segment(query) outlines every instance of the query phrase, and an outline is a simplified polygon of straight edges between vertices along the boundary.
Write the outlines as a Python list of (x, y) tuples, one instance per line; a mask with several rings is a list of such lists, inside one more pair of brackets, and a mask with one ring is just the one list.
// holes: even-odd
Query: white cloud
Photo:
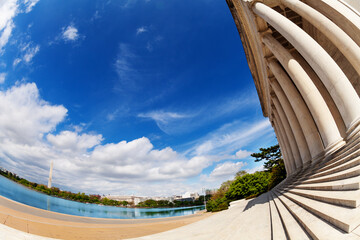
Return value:
[(62, 33), (62, 38), (66, 41), (76, 41), (79, 37), (78, 29), (73, 26), (74, 25), (70, 25), (65, 28), (63, 28)]
[[(262, 138), (266, 138), (273, 137), (273, 131), (271, 126), (268, 120), (264, 119), (250, 124), (245, 122), (237, 121), (225, 125), (204, 137), (199, 139), (192, 143), (193, 147), (189, 148), (188, 154), (197, 155), (217, 155), (228, 154), (242, 148), (247, 145), (256, 140)], [(239, 158), (238, 156), (234, 156), (234, 158)]]
[(153, 120), (157, 122), (158, 125), (163, 124), (165, 124), (169, 122), (177, 119), (181, 119), (189, 117), (188, 115), (187, 115), (174, 112), (153, 111), (145, 114), (138, 114), (138, 117), (147, 118), (153, 119)]
[(120, 90), (124, 91), (125, 90), (129, 91), (136, 90), (138, 86), (137, 87), (137, 82), (139, 78), (140, 74), (133, 66), (132, 63), (137, 57), (132, 51), (128, 45), (120, 42), (119, 47), (119, 52), (116, 60), (114, 65), (116, 71), (119, 78), (120, 88)]
[(99, 10), (96, 10), (93, 16), (92, 15), (91, 21), (94, 21), (101, 18), (101, 16)]
[(226, 163), (218, 164), (210, 174), (209, 176), (212, 178), (221, 177), (234, 177), (234, 176), (242, 167), (246, 166), (246, 163), (242, 162), (224, 162)]
[(49, 134), (47, 136), (47, 140), (54, 146), (59, 149), (66, 150), (64, 151), (82, 152), (95, 146), (99, 144), (103, 140), (102, 135), (98, 135), (84, 134), (79, 135), (78, 133), (70, 131), (62, 131), (61, 133), (57, 135)]
[(13, 67), (16, 67), (19, 63), (24, 62), (27, 64), (30, 64), (35, 55), (39, 52), (40, 48), (40, 46), (39, 45), (33, 46), (33, 44), (34, 43), (30, 42), (29, 43), (21, 45), (20, 46), (20, 51), (22, 55), (22, 57), (20, 58), (16, 58), (13, 62)]
[[(187, 108), (181, 110), (177, 109), (152, 111), (145, 113), (138, 114), (138, 117), (146, 117), (155, 121), (160, 130), (170, 135), (175, 135), (193, 131), (193, 130), (206, 125), (212, 123), (221, 118), (236, 114), (240, 112), (245, 112), (249, 108), (254, 108), (258, 106), (258, 102), (257, 97), (246, 93), (241, 93), (230, 97), (226, 97), (222, 99), (217, 99), (213, 101), (209, 101), (205, 104), (199, 104), (195, 106), (193, 104)], [(166, 115), (166, 113), (176, 113), (183, 118), (166, 118), (166, 121), (162, 121), (162, 118), (156, 116), (159, 115)]]
[(248, 173), (253, 173), (259, 171), (264, 171), (265, 170), (262, 164), (261, 166), (259, 166), (249, 169), (243, 169)]
[(0, 92), (0, 140), (8, 140), (10, 139), (19, 143), (30, 144), (36, 141), (40, 141), (43, 135), (44, 134), (55, 129), (56, 125), (65, 118), (67, 111), (63, 106), (51, 106), (47, 102), (40, 99), (39, 93), (36, 84), (32, 83), (13, 87), (4, 92)]
[(13, 62), (13, 67), (17, 66), (22, 60), (21, 58), (16, 58)]
[(15, 26), (13, 20), (16, 15), (22, 12), (24, 12), (19, 9), (19, 4), (23, 4), (26, 13), (30, 12), (35, 5), (40, 1), (38, 0), (24, 0), (24, 2), (20, 2), (16, 0), (1, 0), (0, 3), (0, 53), (2, 53), (6, 44), (7, 44), (9, 40), (12, 33), (12, 31)]
[(249, 156), (253, 153), (245, 150), (239, 150), (239, 151), (235, 153), (235, 156), (239, 159), (241, 159), (249, 157)]
[(24, 3), (26, 8), (25, 12), (26, 10), (26, 13), (30, 12), (32, 9), (40, 0), (24, 0)]
[(147, 27), (143, 26), (138, 28), (137, 27), (136, 34), (137, 35), (144, 33), (148, 31)]
[(13, 22), (13, 18), (16, 16), (18, 7), (17, 0), (4, 0), (0, 2), (0, 53), (2, 52), (4, 47), (7, 43), (11, 35), (12, 31), (12, 30), (15, 26)]
[(30, 63), (33, 57), (37, 54), (40, 49), (40, 46), (38, 45), (34, 46), (36, 47), (31, 48), (27, 48), (25, 55), (24, 54), (23, 59), (26, 63)]
[(7, 75), (4, 71), (3, 73), (0, 73), (0, 84), (3, 84), (5, 82), (6, 76)]

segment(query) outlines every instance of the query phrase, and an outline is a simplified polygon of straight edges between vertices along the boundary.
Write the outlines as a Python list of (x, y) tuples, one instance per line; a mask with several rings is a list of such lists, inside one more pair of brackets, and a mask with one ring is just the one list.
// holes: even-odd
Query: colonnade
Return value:
[(241, 36), (251, 71), (258, 91), (264, 114), (268, 117), (274, 129), (283, 153), (286, 168), (289, 176), (312, 164), (330, 159), (333, 154), (344, 148), (350, 143), (359, 139), (360, 132), (360, 14), (355, 11), (350, 11), (348, 7), (337, 0), (264, 0), (260, 1), (228, 0), (229, 7), (237, 10), (232, 13)]

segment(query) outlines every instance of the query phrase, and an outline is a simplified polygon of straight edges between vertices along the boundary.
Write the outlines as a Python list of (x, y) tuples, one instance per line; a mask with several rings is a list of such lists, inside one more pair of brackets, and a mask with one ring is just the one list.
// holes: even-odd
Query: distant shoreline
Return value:
[[(14, 182), (31, 190), (50, 196), (66, 200), (78, 202), (86, 204), (94, 204), (102, 206), (110, 206), (126, 208), (137, 208), (142, 209), (159, 208), (157, 209), (166, 208), (201, 207), (203, 202), (199, 201), (196, 201), (197, 204), (190, 205), (189, 202), (185, 202), (177, 201), (173, 206), (167, 205), (158, 206), (154, 204), (150, 206), (139, 205), (135, 205), (126, 201), (119, 201), (111, 199), (106, 198), (102, 198), (100, 194), (89, 195), (82, 193), (73, 193), (69, 191), (64, 191), (59, 189), (55, 187), (49, 188), (45, 185), (32, 182), (20, 177), (14, 173), (0, 167), (0, 175)], [(155, 202), (161, 202), (164, 200), (157, 201), (149, 199)], [(167, 200), (167, 204), (174, 204), (168, 201)]]

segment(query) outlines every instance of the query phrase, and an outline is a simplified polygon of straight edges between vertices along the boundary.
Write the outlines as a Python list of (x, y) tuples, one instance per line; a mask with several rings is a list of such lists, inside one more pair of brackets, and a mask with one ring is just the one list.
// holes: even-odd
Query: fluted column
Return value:
[[(304, 135), (298, 120), (290, 103), (278, 82), (277, 82), (276, 78), (272, 78), (270, 82), (271, 82), (272, 89), (274, 90), (275, 94), (278, 99), (278, 104), (280, 104), (287, 118), (293, 132), (295, 139), (297, 145), (301, 156), (302, 164), (302, 165), (306, 165), (306, 163), (310, 162), (311, 158), (311, 155)], [(276, 107), (277, 106), (277, 102), (274, 102)]]
[(282, 89), (286, 95), (295, 113), (302, 130), (305, 138), (313, 161), (319, 160), (323, 155), (324, 148), (322, 142), (315, 124), (309, 111), (304, 101), (292, 82), (284, 71), (276, 61), (274, 60), (269, 62), (269, 67), (272, 72), (276, 78)]
[(276, 97), (276, 95), (272, 96), (272, 98), (274, 106), (273, 113), (282, 123), (284, 128), (284, 132), (287, 136), (288, 141), (289, 139), (289, 143), (294, 159), (295, 169), (301, 168), (302, 166), (301, 156), (297, 145), (296, 140), (290, 125), (281, 106), (281, 105)]
[(290, 151), (290, 148), (288, 140), (285, 135), (281, 124), (280, 125), (280, 121), (273, 116), (273, 120), (276, 127), (277, 131), (279, 135), (277, 135), (280, 140), (282, 144), (282, 150), (284, 150), (286, 155), (285, 154), (286, 158), (284, 158), (285, 161), (285, 165), (288, 165), (289, 174), (291, 174), (295, 169), (293, 157)]
[(271, 123), (277, 137), (277, 138), (280, 148), (284, 162), (284, 164), (287, 174), (287, 176), (289, 176), (291, 171), (290, 172), (290, 167), (288, 163), (287, 153), (285, 149), (279, 132), (276, 125), (275, 125), (274, 121), (271, 121)]
[(312, 0), (306, 0), (305, 2), (310, 6), (318, 10), (321, 9), (322, 12), (330, 19), (340, 27), (360, 46), (360, 16), (346, 6), (341, 2), (337, 0), (320, 0), (316, 1)]
[(283, 4), (299, 14), (301, 16), (309, 22), (326, 36), (340, 51), (348, 60), (360, 76), (360, 48), (345, 32), (329, 19), (316, 10), (304, 3), (298, 0), (280, 0)]
[(265, 44), (283, 66), (297, 87), (308, 107), (316, 123), (325, 146), (325, 153), (330, 154), (345, 144), (334, 119), (328, 107), (321, 94), (311, 79), (303, 68), (285, 48), (270, 34), (266, 34), (262, 37)]
[(295, 59), (297, 60), (307, 73), (312, 80), (324, 99), (333, 116), (336, 123), (339, 131), (342, 137), (346, 139), (346, 127), (339, 111), (334, 101), (324, 85), (317, 75), (302, 56), (297, 52), (293, 52), (292, 54)]
[(360, 99), (352, 85), (340, 68), (327, 52), (310, 36), (293, 22), (271, 8), (260, 2), (255, 2), (252, 8), (255, 13), (269, 23), (293, 45), (300, 54), (304, 57), (320, 78), (333, 98), (344, 120), (344, 122), (347, 128), (347, 133), (349, 137), (358, 132), (360, 123)]

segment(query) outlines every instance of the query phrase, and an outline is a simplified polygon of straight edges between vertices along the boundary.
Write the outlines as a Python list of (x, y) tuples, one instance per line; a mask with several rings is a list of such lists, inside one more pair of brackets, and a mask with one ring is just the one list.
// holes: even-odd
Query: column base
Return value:
[(346, 132), (347, 136), (346, 140), (348, 141), (346, 142), (351, 142), (357, 138), (360, 137), (360, 119), (358, 119), (351, 123), (347, 131)]
[(322, 152), (321, 153), (312, 158), (310, 162), (309, 160), (309, 164), (312, 165), (315, 163), (322, 161), (324, 158), (325, 154), (326, 153)]
[(346, 143), (341, 137), (339, 140), (333, 143), (326, 147), (325, 152), (325, 157), (326, 159), (335, 152), (345, 145)]

